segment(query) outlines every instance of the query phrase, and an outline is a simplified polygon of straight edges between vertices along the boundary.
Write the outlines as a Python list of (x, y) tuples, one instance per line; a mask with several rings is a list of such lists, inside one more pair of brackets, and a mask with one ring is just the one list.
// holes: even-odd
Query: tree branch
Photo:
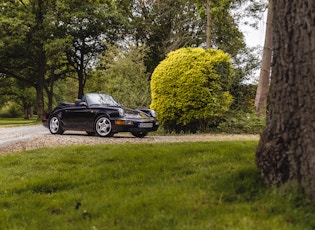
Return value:
[(11, 77), (21, 81), (25, 82), (25, 83), (35, 87), (36, 85), (35, 83), (18, 75), (0, 66), (0, 73), (7, 75), (9, 77)]

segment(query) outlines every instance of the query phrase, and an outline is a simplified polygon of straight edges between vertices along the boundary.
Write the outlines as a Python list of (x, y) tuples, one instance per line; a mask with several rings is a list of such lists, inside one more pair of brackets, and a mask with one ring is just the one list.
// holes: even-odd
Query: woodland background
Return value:
[(198, 47), (219, 49), (231, 56), (234, 72), (231, 81), (230, 93), (234, 99), (229, 112), (222, 117), (216, 127), (224, 130), (257, 132), (256, 128), (246, 128), (253, 120), (253, 125), (264, 120), (255, 115), (254, 108), (255, 95), (257, 86), (255, 81), (251, 80), (255, 71), (260, 67), (261, 51), (259, 47), (247, 47), (243, 34), (240, 29), (241, 23), (256, 27), (267, 6), (267, 2), (251, 0), (161, 0), (86, 0), (82, 1), (72, 0), (19, 0), (5, 1), (1, 0), (0, 5), (0, 116), (5, 117), (23, 116), (28, 118), (35, 114), (39, 120), (60, 101), (73, 101), (77, 98), (81, 98), (84, 92), (99, 91), (111, 94), (125, 105), (132, 107), (148, 107), (151, 101), (150, 82), (153, 71), (169, 52), (185, 47)]

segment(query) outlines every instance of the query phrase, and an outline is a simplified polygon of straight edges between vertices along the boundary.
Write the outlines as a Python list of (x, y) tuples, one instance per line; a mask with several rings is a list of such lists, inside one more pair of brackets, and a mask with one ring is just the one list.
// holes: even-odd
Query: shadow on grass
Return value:
[(260, 174), (258, 169), (254, 167), (248, 167), (244, 168), (230, 172), (224, 174), (214, 187), (216, 188), (218, 193), (222, 194), (221, 200), (225, 202), (243, 202), (254, 201), (258, 199), (262, 193), (266, 192), (267, 188), (263, 182)]

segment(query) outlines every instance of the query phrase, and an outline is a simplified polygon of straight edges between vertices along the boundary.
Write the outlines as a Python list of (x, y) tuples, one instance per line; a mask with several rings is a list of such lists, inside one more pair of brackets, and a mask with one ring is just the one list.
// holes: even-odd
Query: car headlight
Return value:
[(154, 110), (150, 110), (150, 112), (152, 116), (152, 117), (156, 118), (156, 112)]
[(125, 116), (125, 113), (123, 109), (121, 108), (119, 108), (118, 111), (120, 116), (123, 117)]

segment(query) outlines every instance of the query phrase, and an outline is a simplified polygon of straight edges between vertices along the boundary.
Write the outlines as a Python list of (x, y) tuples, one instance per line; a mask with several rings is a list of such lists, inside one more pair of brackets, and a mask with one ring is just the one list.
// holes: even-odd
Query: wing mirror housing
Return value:
[(79, 106), (82, 106), (87, 107), (87, 103), (85, 102), (81, 102), (80, 101)]

